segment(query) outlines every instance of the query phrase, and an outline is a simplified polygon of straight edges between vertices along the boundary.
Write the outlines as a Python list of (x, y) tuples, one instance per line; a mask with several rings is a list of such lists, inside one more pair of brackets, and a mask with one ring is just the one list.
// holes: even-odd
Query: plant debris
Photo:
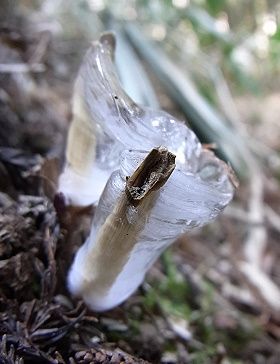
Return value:
[[(242, 182), (235, 203), (216, 223), (179, 240), (172, 253), (167, 251), (153, 268), (144, 284), (125, 304), (111, 311), (101, 314), (92, 313), (82, 302), (72, 299), (66, 287), (66, 275), (74, 254), (87, 236), (93, 211), (91, 207), (66, 211), (63, 196), (54, 197), (59, 167), (63, 162), (62, 152), (69, 118), (71, 87), (87, 43), (82, 35), (70, 41), (56, 36), (55, 31), (38, 27), (41, 14), (38, 9), (38, 22), (30, 21), (33, 10), (26, 5), (26, 11), (12, 16), (8, 24), (3, 20), (0, 26), (0, 77), (0, 364), (41, 364), (136, 363), (262, 363), (279, 364), (280, 312), (272, 310), (268, 303), (237, 269), (242, 258), (242, 242), (246, 233), (259, 227), (265, 228), (268, 240), (259, 267), (279, 287), (279, 204), (279, 182), (268, 166), (264, 170), (264, 218), (261, 222), (248, 215), (244, 207), (248, 198), (248, 186)], [(151, 71), (162, 105), (167, 99), (163, 88)], [(180, 112), (176, 104), (168, 99), (169, 107)]]

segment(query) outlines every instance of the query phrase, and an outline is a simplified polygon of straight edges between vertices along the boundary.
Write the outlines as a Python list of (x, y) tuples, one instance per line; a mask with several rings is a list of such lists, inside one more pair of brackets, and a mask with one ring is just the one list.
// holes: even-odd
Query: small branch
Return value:
[(44, 65), (40, 63), (27, 64), (25, 63), (19, 63), (15, 64), (0, 64), (0, 73), (22, 73), (35, 72), (37, 73), (44, 72), (46, 69)]
[(257, 266), (253, 264), (245, 262), (239, 262), (239, 268), (246, 278), (250, 284), (256, 289), (258, 293), (266, 304), (268, 304), (270, 308), (274, 309), (278, 313), (280, 313), (280, 291), (276, 284), (270, 279), (271, 278)]
[(264, 224), (262, 223), (264, 222), (250, 219), (250, 217), (247, 211), (246, 211), (242, 208), (237, 206), (232, 203), (231, 205), (227, 206), (223, 213), (223, 215), (230, 218), (244, 223), (247, 225), (252, 225), (256, 226)]
[(265, 215), (267, 219), (267, 220), (272, 227), (279, 232), (280, 232), (280, 217), (269, 205), (265, 205)]
[[(136, 170), (131, 177), (127, 179), (125, 192), (120, 198), (112, 213), (107, 218), (105, 222), (98, 232), (93, 249), (89, 252), (88, 259), (88, 263), (86, 276), (90, 277), (94, 265), (95, 271), (94, 291), (103, 293), (109, 289), (118, 276), (129, 257), (129, 255), (135, 244), (138, 236), (145, 226), (146, 219), (150, 212), (156, 196), (153, 192), (159, 189), (168, 179), (175, 167), (175, 156), (164, 149), (153, 149), (141, 164)], [(132, 224), (127, 219), (130, 208), (137, 207), (139, 217), (136, 223)], [(87, 282), (92, 286), (94, 282)], [(82, 289), (88, 289), (87, 286)]]
[(40, 35), (40, 37), (35, 49), (33, 53), (29, 59), (29, 63), (32, 64), (40, 64), (42, 61), (46, 53), (51, 40), (51, 32), (47, 31), (43, 31)]
[[(164, 148), (156, 148), (151, 151), (140, 165), (131, 176), (127, 178), (125, 189), (120, 196), (113, 210), (108, 216), (102, 226), (94, 228), (98, 231), (91, 234), (87, 244), (80, 249), (75, 258), (68, 280), (72, 293), (83, 297), (88, 304), (95, 310), (104, 310), (110, 308), (94, 301), (102, 302), (103, 296), (106, 303), (106, 296), (118, 278), (130, 256), (140, 233), (144, 228), (148, 217), (157, 197), (157, 190), (161, 188), (169, 178), (175, 167), (175, 156)], [(124, 300), (128, 296), (122, 297), (120, 292), (117, 297), (114, 297), (114, 302), (109, 302), (112, 307)], [(136, 277), (130, 284), (134, 291), (140, 283)], [(132, 223), (128, 217), (132, 211), (136, 211), (137, 217)], [(122, 282), (122, 290), (126, 291), (127, 288), (125, 282)]]
[(280, 232), (280, 217), (269, 205), (265, 204), (264, 207), (264, 213), (265, 221), (261, 221), (255, 220), (250, 218), (249, 213), (233, 203), (225, 209), (223, 213), (223, 215), (235, 220), (245, 223), (248, 225), (258, 226), (262, 226), (263, 224), (268, 225), (269, 225), (274, 229), (279, 232)]

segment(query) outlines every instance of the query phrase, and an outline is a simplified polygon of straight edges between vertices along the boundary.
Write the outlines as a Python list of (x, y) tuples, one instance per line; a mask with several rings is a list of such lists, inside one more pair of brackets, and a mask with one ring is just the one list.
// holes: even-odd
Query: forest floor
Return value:
[[(2, 24), (0, 30), (0, 337), (0, 364), (21, 363), (77, 363), (263, 363), (278, 364), (280, 356), (280, 316), (266, 290), (252, 284), (239, 268), (244, 237), (252, 227), (264, 231), (257, 221), (250, 221), (245, 212), (248, 195), (247, 183), (241, 184), (232, 208), (214, 223), (181, 238), (171, 250), (167, 251), (151, 270), (144, 284), (129, 300), (119, 307), (106, 313), (97, 314), (87, 309), (83, 302), (72, 299), (66, 287), (65, 278), (76, 247), (81, 244), (88, 230), (93, 209), (62, 214), (58, 205), (54, 206), (57, 178), (62, 166), (65, 141), (70, 118), (72, 85), (80, 62), (88, 43), (80, 38), (69, 40), (61, 39), (37, 28), (22, 14), (8, 24)], [(265, 188), (264, 192), (268, 218), (265, 223), (266, 245), (263, 249), (262, 267), (266, 277), (278, 288), (280, 281), (280, 269), (279, 220), (280, 192), (278, 179), (267, 167), (264, 171)], [(156, 88), (163, 108), (170, 112), (181, 113), (158, 84)], [(241, 99), (239, 103), (241, 112), (251, 103)], [(259, 123), (252, 131), (263, 135)], [(252, 101), (251, 109), (257, 107)], [(271, 143), (278, 143), (275, 137)]]

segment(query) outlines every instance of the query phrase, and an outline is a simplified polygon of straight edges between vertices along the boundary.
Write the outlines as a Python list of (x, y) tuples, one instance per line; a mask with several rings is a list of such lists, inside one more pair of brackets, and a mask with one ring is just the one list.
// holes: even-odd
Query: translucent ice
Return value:
[[(78, 76), (78, 84), (83, 95), (93, 123), (97, 124), (97, 131), (99, 134), (97, 149), (99, 151), (98, 156), (102, 162), (106, 161), (107, 164), (111, 165), (111, 158), (107, 158), (107, 147), (110, 151), (112, 145), (108, 144), (109, 139), (113, 145), (118, 143), (120, 149), (140, 149), (149, 150), (155, 146), (162, 145), (168, 147), (169, 150), (177, 155), (177, 161), (183, 164), (192, 163), (192, 158), (199, 155), (201, 147), (199, 142), (193, 132), (187, 128), (184, 124), (165, 112), (140, 106), (133, 102), (122, 88), (117, 77), (113, 61), (115, 41), (111, 34), (107, 34), (102, 37), (98, 43), (94, 43), (87, 53), (84, 60)], [(103, 162), (101, 167), (105, 168)], [(103, 143), (104, 138), (107, 143)]]
[[(138, 105), (132, 101), (122, 88), (117, 76), (113, 61), (114, 56), (115, 40), (113, 34), (104, 34), (98, 42), (94, 42), (86, 54), (76, 80), (73, 104), (74, 113), (86, 115), (86, 121), (80, 122), (79, 129), (84, 128), (86, 134), (94, 133), (95, 147), (94, 160), (89, 164), (88, 168), (84, 168), (82, 175), (80, 170), (74, 172), (80, 175), (79, 177), (73, 178), (73, 173), (66, 168), (66, 172), (61, 177), (60, 185), (64, 193), (76, 204), (79, 199), (75, 196), (76, 180), (78, 179), (86, 196), (84, 199), (80, 196), (80, 204), (97, 203), (107, 180), (111, 173), (119, 167), (121, 152), (127, 149), (142, 149), (147, 151), (156, 146), (163, 146), (176, 155), (176, 163), (186, 171), (193, 171), (198, 167), (197, 162), (202, 150), (201, 145), (194, 133), (181, 122), (165, 112)], [(96, 180), (95, 175), (99, 176), (95, 191), (92, 191), (92, 200), (89, 197), (91, 185), (87, 185), (86, 181), (90, 178)], [(73, 148), (76, 154), (89, 142), (84, 142), (82, 148), (77, 141)], [(73, 169), (73, 163), (68, 159), (68, 166)], [(86, 161), (84, 157), (84, 165), (87, 165)], [(74, 187), (71, 189), (72, 179)]]
[[(68, 277), (69, 287), (72, 293), (79, 295), (95, 310), (104, 310), (114, 307), (126, 299), (142, 282), (146, 272), (166, 247), (176, 240), (181, 234), (195, 227), (204, 225), (218, 215), (233, 197), (234, 189), (230, 169), (209, 150), (203, 149), (195, 134), (181, 122), (165, 112), (140, 106), (133, 102), (121, 87), (113, 63), (115, 40), (112, 34), (106, 34), (93, 44), (87, 53), (80, 69), (75, 87), (74, 108), (79, 121), (77, 129), (82, 136), (79, 140), (81, 151), (78, 158), (70, 151), (67, 166), (60, 180), (60, 188), (67, 196), (72, 203), (85, 204), (98, 202), (90, 235), (76, 255)], [(131, 204), (126, 198), (127, 178), (134, 174), (152, 148), (164, 146), (176, 156), (176, 166), (166, 183), (156, 191), (148, 208)], [(82, 154), (87, 161), (82, 163)], [(91, 132), (95, 137), (89, 138)], [(85, 152), (87, 144), (89, 152)]]

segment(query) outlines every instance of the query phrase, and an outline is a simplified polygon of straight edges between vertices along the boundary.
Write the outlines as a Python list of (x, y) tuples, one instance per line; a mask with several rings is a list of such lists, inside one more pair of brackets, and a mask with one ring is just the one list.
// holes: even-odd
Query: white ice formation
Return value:
[[(100, 311), (109, 309), (121, 303), (136, 290), (143, 280), (146, 272), (163, 251), (183, 233), (195, 227), (204, 225), (217, 216), (232, 199), (234, 191), (231, 175), (226, 164), (215, 157), (212, 152), (203, 148), (195, 135), (183, 122), (179, 121), (167, 113), (138, 105), (132, 101), (122, 88), (116, 74), (113, 61), (114, 56), (115, 40), (113, 34), (105, 34), (88, 50), (79, 72), (75, 87), (73, 112), (80, 115), (76, 129), (85, 131), (82, 140), (75, 141), (75, 132), (71, 137), (66, 167), (60, 179), (60, 189), (72, 204), (84, 205), (98, 203), (90, 235), (85, 243), (79, 250), (76, 255), (68, 277), (68, 282), (71, 293), (82, 296), (92, 309)], [(144, 218), (145, 222), (135, 238), (135, 242), (123, 261), (121, 270), (116, 271), (115, 279), (107, 284), (105, 289), (98, 287), (98, 273), (95, 268), (97, 261), (88, 261), (92, 256), (96, 259), (101, 259), (103, 266), (114, 265), (115, 258), (108, 253), (94, 252), (97, 248), (96, 241), (99, 232), (114, 212), (114, 208), (125, 189), (126, 177), (131, 175), (152, 148), (162, 146), (176, 155), (176, 168), (166, 183), (159, 191), (148, 216), (141, 216), (141, 211), (136, 207), (130, 206), (127, 210), (124, 218), (132, 227)]]

